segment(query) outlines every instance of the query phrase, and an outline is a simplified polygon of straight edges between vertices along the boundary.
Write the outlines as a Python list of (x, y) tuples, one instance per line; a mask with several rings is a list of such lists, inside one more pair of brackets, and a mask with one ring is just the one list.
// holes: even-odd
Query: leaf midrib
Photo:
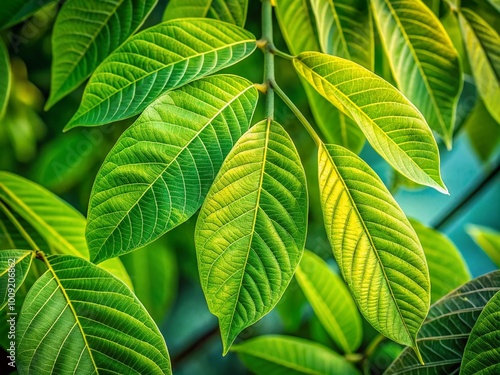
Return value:
[[(35, 254), (33, 253), (35, 252), (28, 250), (23, 250), (27, 252), (21, 257), (20, 258), (16, 258), (16, 262), (15, 263), (16, 265), (22, 262), (27, 256)], [(7, 273), (8, 273), (9, 268), (8, 268), (0, 273), (0, 278)], [(24, 251), (22, 250), (16, 250), (19, 251)]]
[(344, 52), (345, 54), (346, 52), (346, 57), (350, 60), (352, 59), (351, 56), (349, 49), (348, 51), (347, 41), (344, 34), (343, 27), (340, 21), (337, 10), (332, 0), (328, 0), (332, 13), (334, 19), (340, 31), (340, 36), (342, 41)]

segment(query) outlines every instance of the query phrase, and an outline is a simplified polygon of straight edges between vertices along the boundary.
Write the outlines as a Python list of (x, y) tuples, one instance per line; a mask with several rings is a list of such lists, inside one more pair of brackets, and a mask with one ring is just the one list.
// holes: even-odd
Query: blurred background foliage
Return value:
[[(49, 93), (51, 58), (51, 31), (60, 4), (56, 1), (43, 1), (46, 5), (25, 21), (1, 32), (0, 36), (8, 47), (12, 75), (9, 102), (0, 121), (0, 169), (11, 171), (34, 181), (54, 192), (85, 214), (94, 178), (106, 155), (120, 135), (135, 119), (128, 120), (101, 127), (75, 129), (63, 134), (62, 129), (78, 108), (84, 86), (67, 96), (47, 112), (42, 110)], [(444, 1), (423, 0), (440, 17), (462, 58), (465, 72), (465, 86), (459, 103), (454, 145), (451, 151), (440, 145), (443, 178), (449, 189), (450, 196), (443, 195), (432, 189), (419, 187), (397, 174), (366, 143), (361, 152), (361, 157), (370, 164), (390, 188), (406, 214), (446, 234), (459, 249), (470, 270), (472, 278), (498, 268), (498, 232), (500, 228), (500, 151), (500, 127), (491, 117), (477, 95), (456, 21)], [(222, 358), (216, 318), (209, 313), (198, 278), (193, 234), (196, 216), (148, 247), (122, 257), (139, 297), (159, 325), (168, 345), (175, 374), (247, 374), (235, 353)], [(241, 340), (263, 334), (286, 333), (314, 340), (335, 349), (335, 345), (307, 303), (296, 281), (292, 282), (283, 299), (273, 312), (239, 336)], [(334, 271), (336, 267), (323, 227), (318, 194), (315, 147), (309, 137), (287, 107), (278, 101), (276, 119), (289, 131), (299, 150), (307, 172), (310, 195), (310, 218), (307, 247), (328, 261)], [(304, 113), (312, 120), (305, 93), (288, 60), (276, 59), (277, 81)], [(370, 373), (381, 373), (401, 351), (400, 345), (385, 341), (372, 353)], [(226, 71), (244, 76), (254, 82), (262, 82), (263, 55), (257, 50), (251, 57)], [(462, 5), (472, 9), (487, 21), (496, 31), (500, 33), (500, 16), (487, 0), (462, 0)], [(250, 0), (246, 29), (260, 36), (260, 0)], [(376, 50), (376, 73), (391, 81), (390, 72), (378, 39)], [(161, 0), (142, 28), (159, 23), (168, 0)], [(376, 332), (364, 322), (365, 335), (361, 350), (376, 336)], [(287, 50), (276, 22), (275, 42), (280, 49)], [(254, 118), (254, 123), (264, 118), (261, 106)], [(481, 248), (493, 250), (489, 257)]]

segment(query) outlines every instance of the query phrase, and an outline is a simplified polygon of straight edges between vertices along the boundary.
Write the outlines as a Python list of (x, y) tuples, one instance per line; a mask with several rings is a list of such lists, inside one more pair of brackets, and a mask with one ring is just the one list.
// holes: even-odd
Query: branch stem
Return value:
[(273, 120), (274, 118), (274, 92), (270, 82), (275, 80), (274, 54), (271, 50), (271, 46), (273, 45), (273, 22), (272, 18), (273, 6), (272, 0), (262, 0), (262, 37), (264, 57), (264, 82), (267, 86), (266, 95), (266, 107), (265, 114), (268, 119)]

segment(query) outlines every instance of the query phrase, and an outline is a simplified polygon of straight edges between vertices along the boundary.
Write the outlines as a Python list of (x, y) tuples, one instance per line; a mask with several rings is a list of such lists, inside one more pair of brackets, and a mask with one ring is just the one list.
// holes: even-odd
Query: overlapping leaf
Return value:
[(362, 337), (362, 331), (361, 320), (357, 308), (342, 279), (330, 270), (327, 265), (320, 257), (309, 251), (305, 251), (304, 255), (296, 272), (296, 277), (303, 291), (320, 321), (331, 337), (342, 350), (347, 353), (353, 352), (358, 348), (361, 343)]
[(0, 29), (5, 29), (10, 27), (22, 21), (47, 4), (55, 0), (10, 0), (2, 3), (2, 10), (0, 13)]
[(325, 53), (345, 58), (355, 62), (370, 70), (374, 70), (374, 37), (371, 13), (366, 0), (311, 0), (311, 4), (315, 15), (321, 49)]
[[(342, 113), (318, 93), (307, 83), (303, 82), (304, 87), (307, 95), (310, 107), (317, 125), (328, 143), (339, 144), (349, 149), (354, 152), (359, 153), (364, 145), (365, 140), (361, 131), (354, 121)], [(286, 42), (291, 52), (296, 55), (308, 51), (319, 51), (320, 49), (313, 23), (314, 22), (310, 17), (310, 8), (307, 1), (283, 0), (277, 1), (276, 12), (278, 20)]]
[(11, 83), (11, 72), (10, 68), (9, 53), (4, 43), (0, 38), (0, 120), (2, 119), (5, 113), (9, 99)]
[[(0, 310), (2, 310), (8, 302), (9, 294), (15, 295), (15, 294), (22, 285), (27, 275), (34, 257), (34, 252), (29, 250), (2, 250), (0, 253)], [(15, 296), (13, 301), (16, 302)]]
[(473, 280), (442, 298), (431, 307), (429, 314), (418, 336), (417, 342), (425, 365), (421, 365), (412, 350), (406, 348), (398, 359), (386, 370), (385, 375), (392, 375), (408, 373), (416, 375), (439, 375), (458, 374), (461, 365), (462, 357), (469, 335), (481, 312), (486, 304), (500, 289), (500, 271), (496, 271)]
[(393, 75), (400, 89), (416, 106), (423, 114), (431, 128), (441, 136), (449, 148), (451, 148), (458, 100), (462, 89), (462, 77), (459, 56), (443, 26), (435, 14), (420, 1), (402, 0), (372, 0), (375, 18), (384, 47), (388, 56)]
[[(0, 200), (4, 201), (12, 212), (26, 221), (47, 244), (47, 248), (51, 254), (67, 254), (89, 259), (89, 253), (85, 237), (85, 229), (86, 221), (82, 214), (61, 199), (35, 183), (8, 172), (0, 172)], [(132, 287), (130, 279), (119, 259), (113, 259), (100, 266), (109, 271)], [(32, 231), (28, 231), (32, 237)]]
[(90, 201), (89, 220), (86, 234), (92, 260), (97, 262), (123, 254), (145, 245), (191, 217), (200, 207), (224, 159), (240, 136), (248, 129), (257, 103), (258, 94), (252, 83), (242, 78), (225, 75), (215, 75), (192, 83), (161, 97), (148, 108), (132, 127), (125, 131), (104, 162), (97, 176)]
[(488, 0), (493, 7), (495, 7), (495, 8), (499, 13), (500, 11), (500, 0)]
[(493, 261), (500, 268), (500, 233), (490, 228), (475, 225), (471, 225), (467, 227), (467, 231), (474, 240), (486, 253)]
[(32, 287), (27, 296), (21, 311), (17, 327), (18, 337), (18, 368), (21, 374), (96, 374), (100, 373), (139, 374), (171, 374), (170, 363), (165, 342), (157, 327), (143, 306), (126, 285), (107, 272), (80, 258), (56, 255), (46, 258), (49, 268)]
[(460, 371), (460, 375), (494, 375), (500, 373), (500, 292), (497, 292), (486, 305), (481, 313), (470, 334), (464, 353)]
[(433, 187), (442, 192), (448, 192), (440, 177), (439, 152), (431, 131), (421, 114), (401, 93), (388, 83), (373, 73), (350, 61), (334, 56), (311, 52), (300, 54), (294, 61), (295, 68), (319, 93), (344, 112), (355, 120), (375, 150), (387, 160), (394, 168), (407, 177), (419, 183)]
[(248, 8), (248, 0), (171, 0), (168, 4), (163, 17), (164, 21), (180, 18), (196, 17), (207, 18), (211, 18), (234, 24), (240, 26), (244, 26)]
[(207, 19), (184, 19), (168, 21), (143, 31), (131, 38), (115, 51), (96, 69), (87, 86), (79, 109), (65, 129), (83, 125), (90, 126), (98, 125), (130, 117), (141, 112), (161, 94), (236, 63), (250, 54), (256, 47), (255, 37), (242, 28), (219, 21)]
[(49, 108), (80, 85), (109, 54), (119, 46), (140, 27), (157, 2), (157, 0), (112, 0), (104, 1), (70, 0), (63, 5), (57, 17), (52, 36), (52, 45), (53, 57), (51, 91), (46, 107)]
[(500, 144), (500, 128), (488, 111), (483, 102), (479, 100), (467, 119), (464, 126), (472, 147), (482, 162), (487, 162), (492, 157)]
[(431, 303), (435, 302), (440, 298), (470, 280), (470, 274), (466, 264), (459, 251), (451, 241), (442, 233), (426, 226), (414, 219), (409, 219), (422, 245), (427, 261), (429, 269), (431, 284)]
[(430, 298), (430, 280), (425, 256), (416, 234), (402, 211), (381, 180), (369, 166), (356, 155), (340, 146), (332, 145), (321, 145), (319, 152), (319, 184), (326, 231), (336, 259), (344, 277), (363, 315), (378, 331), (395, 341), (416, 348), (416, 335), (428, 311)]
[(314, 342), (294, 337), (280, 336), (262, 336), (247, 341), (239, 345), (234, 346), (232, 350), (237, 352), (242, 361), (250, 370), (258, 375), (297, 375), (301, 374), (322, 375), (356, 375), (360, 373), (346, 360), (341, 356), (327, 348)]
[(228, 156), (212, 186), (199, 215), (195, 236), (200, 279), (210, 311), (218, 317), (225, 354), (237, 335), (245, 328), (259, 320), (275, 306), (285, 291), (301, 258), (305, 242), (308, 204), (305, 174), (295, 147), (286, 131), (277, 122), (264, 121), (255, 125), (242, 136)]
[(460, 26), (472, 71), (478, 92), (493, 118), (500, 124), (500, 36), (490, 25), (474, 12), (463, 7), (459, 13)]

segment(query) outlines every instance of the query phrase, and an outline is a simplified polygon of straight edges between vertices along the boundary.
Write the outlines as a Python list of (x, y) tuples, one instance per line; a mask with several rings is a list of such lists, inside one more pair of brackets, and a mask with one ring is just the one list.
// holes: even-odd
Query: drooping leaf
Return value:
[(295, 68), (319, 93), (344, 112), (355, 120), (374, 149), (388, 161), (394, 168), (407, 177), (421, 184), (433, 187), (442, 192), (447, 192), (446, 188), (440, 177), (439, 152), (431, 131), (420, 112), (397, 90), (387, 82), (366, 69), (350, 61), (337, 57), (311, 52), (300, 54), (294, 61)]
[(26, 250), (1, 250), (0, 255), (0, 311), (7, 305), (10, 295), (13, 296), (12, 301), (14, 303), (13, 308), (6, 307), (8, 311), (15, 311), (16, 293), (22, 285), (27, 275), (34, 257), (34, 251)]
[(53, 57), (51, 91), (46, 107), (49, 108), (80, 85), (108, 55), (118, 47), (141, 26), (156, 4), (158, 0), (118, 0), (104, 1), (72, 0), (63, 4), (56, 20), (52, 36), (52, 51)]
[(184, 222), (199, 209), (224, 159), (239, 137), (248, 129), (257, 103), (258, 93), (253, 84), (242, 78), (225, 75), (217, 75), (196, 81), (161, 97), (148, 108), (132, 127), (125, 131), (102, 165), (95, 182), (89, 206), (89, 220), (86, 234), (92, 261), (97, 262), (123, 254), (150, 243), (169, 230)]
[(493, 261), (500, 268), (500, 233), (490, 228), (475, 225), (471, 225), (466, 228), (468, 233), (474, 240), (486, 253)]
[(2, 10), (0, 13), (0, 29), (6, 29), (22, 21), (27, 18), (41, 8), (54, 0), (10, 0), (2, 3)]
[(394, 77), (400, 89), (423, 114), (431, 128), (441, 136), (450, 150), (451, 147), (457, 106), (463, 83), (459, 56), (443, 26), (436, 15), (420, 1), (378, 0), (373, 0), (374, 17), (384, 46), (387, 54)]
[(313, 308), (314, 312), (337, 345), (346, 353), (351, 353), (357, 350), (361, 343), (362, 337), (362, 331), (361, 320), (356, 305), (342, 279), (330, 270), (327, 265), (320, 257), (309, 251), (305, 251), (304, 255), (296, 272), (296, 277), (303, 291)]
[(80, 107), (67, 126), (66, 130), (76, 126), (95, 126), (127, 118), (140, 113), (161, 94), (229, 66), (248, 56), (256, 47), (255, 37), (242, 28), (219, 21), (208, 19), (184, 19), (168, 21), (143, 31), (129, 39), (109, 56), (95, 71), (86, 87)]
[(459, 14), (460, 25), (471, 68), (478, 92), (492, 117), (500, 124), (500, 36), (491, 26), (478, 15), (469, 9), (462, 8)]
[(294, 337), (282, 336), (262, 336), (246, 341), (241, 344), (233, 346), (231, 350), (237, 352), (244, 364), (253, 372), (258, 375), (297, 375), (301, 374), (322, 375), (359, 375), (359, 372), (346, 360), (341, 356), (326, 347), (310, 341)]
[(9, 99), (10, 94), (11, 82), (11, 72), (10, 67), (9, 54), (7, 49), (2, 39), (0, 37), (0, 120), (2, 119), (5, 113)]
[(120, 258), (128, 272), (134, 286), (135, 293), (138, 298), (144, 305), (152, 317), (158, 324), (162, 322), (172, 301), (176, 294), (177, 290), (177, 267), (175, 253), (167, 246), (159, 240), (143, 248), (125, 255)]
[(210, 311), (219, 318), (224, 354), (228, 351), (233, 341), (242, 330), (259, 320), (275, 306), (285, 291), (301, 258), (305, 242), (308, 204), (305, 174), (295, 147), (286, 131), (275, 121), (264, 121), (255, 125), (241, 137), (227, 157), (209, 192), (199, 215), (195, 235), (200, 280)]
[(392, 375), (408, 373), (416, 375), (441, 375), (458, 374), (464, 350), (470, 333), (476, 321), (487, 302), (500, 290), (500, 271), (496, 271), (471, 281), (441, 299), (432, 306), (428, 316), (419, 333), (417, 341), (425, 365), (421, 365), (412, 349), (405, 349), (398, 359), (392, 363), (384, 375)]
[(311, 5), (315, 15), (321, 49), (324, 53), (341, 57), (355, 62), (370, 70), (374, 69), (374, 36), (371, 13), (368, 4), (367, 0), (311, 0)]
[[(354, 121), (342, 113), (318, 93), (300, 77), (306, 92), (311, 110), (317, 125), (328, 143), (339, 144), (349, 149), (354, 152), (359, 153), (365, 143), (365, 139), (360, 129)], [(276, 13), (285, 40), (291, 52), (295, 55), (308, 51), (320, 51), (320, 47), (314, 27), (313, 21), (310, 16), (310, 7), (307, 1), (283, 0), (277, 0)]]
[(326, 231), (336, 259), (343, 276), (362, 313), (370, 324), (380, 332), (394, 341), (417, 349), (415, 341), (417, 333), (427, 314), (430, 298), (430, 282), (426, 259), (418, 238), (403, 212), (375, 172), (358, 156), (340, 146), (332, 145), (322, 145), (318, 153), (320, 192)]
[(451, 241), (442, 233), (426, 226), (414, 219), (409, 219), (422, 245), (427, 261), (429, 269), (431, 285), (431, 303), (433, 303), (451, 291), (464, 284), (470, 280), (470, 274), (467, 266), (459, 251)]
[(475, 153), (479, 156), (480, 160), (484, 162), (488, 161), (493, 155), (500, 144), (500, 128), (487, 109), (482, 101), (479, 100), (466, 121), (464, 127)]
[(193, 17), (207, 18), (211, 18), (234, 24), (243, 27), (245, 23), (248, 9), (248, 0), (170, 0), (163, 16), (163, 21), (168, 21), (173, 19)]
[(150, 316), (134, 294), (120, 281), (107, 272), (83, 259), (70, 256), (56, 256), (47, 257), (48, 269), (33, 286), (28, 293), (20, 314), (17, 327), (19, 356), (17, 365), (21, 374), (96, 374), (100, 373), (139, 374), (171, 374), (169, 357), (164, 339)]
[[(85, 237), (85, 231), (86, 221), (82, 214), (58, 197), (40, 186), (24, 178), (8, 172), (0, 171), (0, 200), (4, 201), (10, 209), (25, 220), (47, 243), (51, 254), (66, 254), (89, 259), (89, 253)], [(132, 283), (119, 259), (112, 259), (101, 267), (108, 270), (132, 288)]]
[(461, 365), (460, 375), (494, 375), (500, 373), (500, 292), (497, 292), (488, 302), (481, 313), (470, 334), (464, 353)]

